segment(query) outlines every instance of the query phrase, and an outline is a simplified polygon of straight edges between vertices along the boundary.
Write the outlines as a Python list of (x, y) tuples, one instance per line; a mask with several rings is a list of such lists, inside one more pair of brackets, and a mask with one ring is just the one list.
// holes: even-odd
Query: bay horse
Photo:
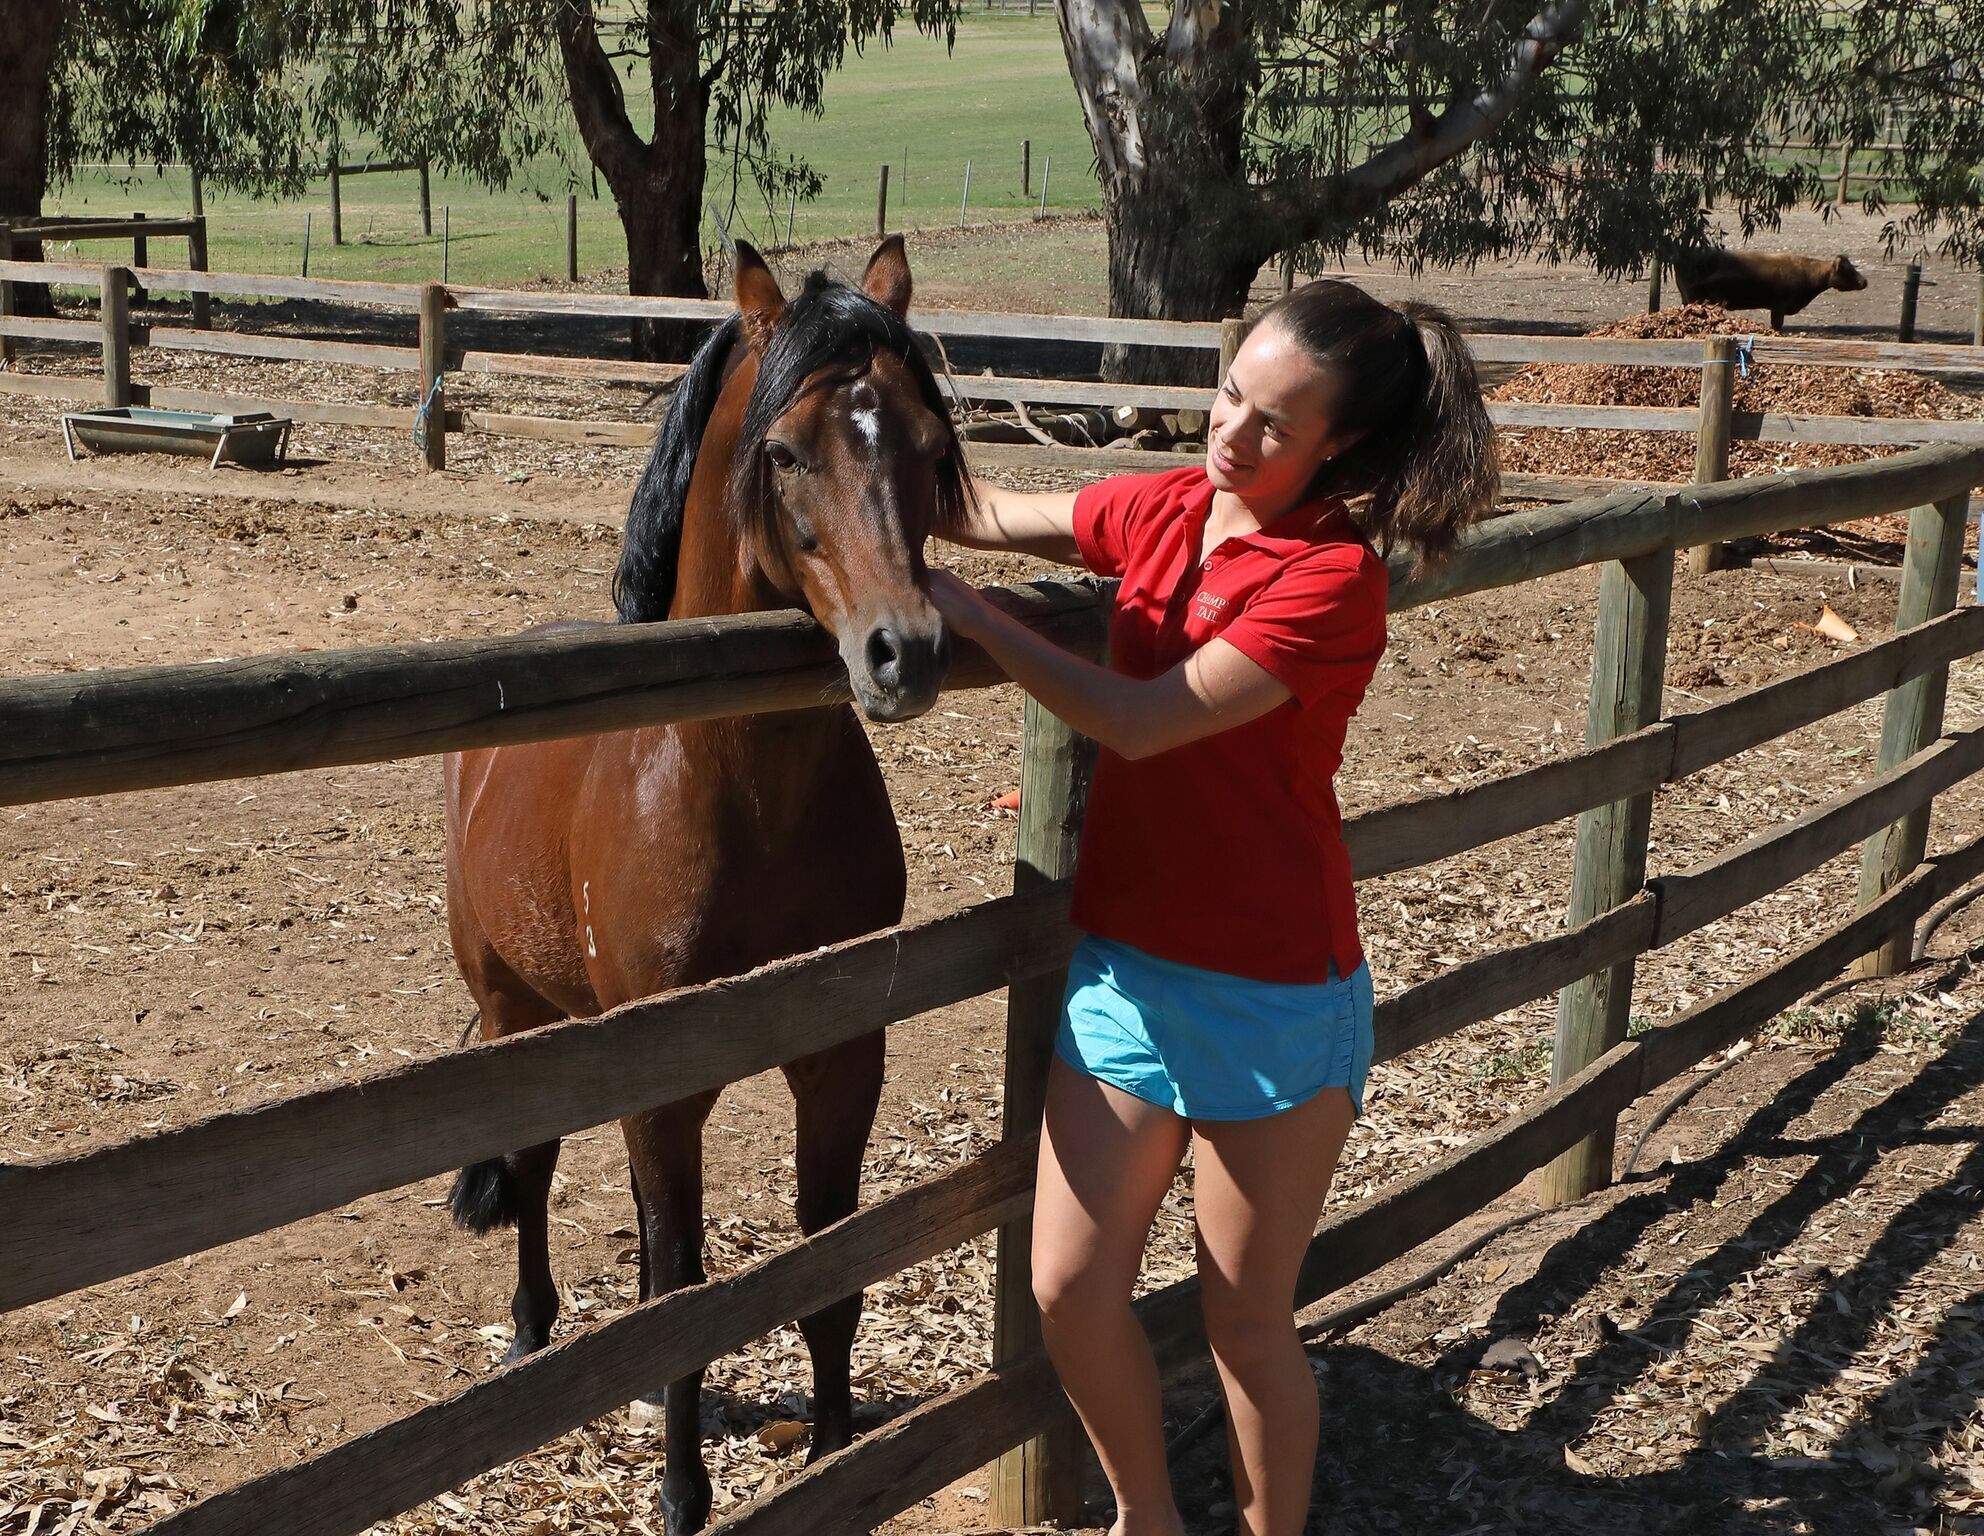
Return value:
[[(905, 859), (880, 768), (851, 707), (835, 705), (448, 754), (445, 760), (448, 919), (456, 962), (478, 1006), (485, 1041), (723, 975), (899, 923), (906, 891)], [(734, 313), (699, 349), (679, 385), (631, 503), (612, 591), (622, 624), (803, 607), (834, 636), (860, 708), (873, 720), (902, 721), (931, 707), (947, 664), (946, 634), (926, 595), (925, 534), (961, 527), (969, 494), (950, 414), (905, 321), (912, 279), (899, 236), (871, 256), (859, 291), (814, 272), (789, 304), (757, 251), (738, 244)], [(796, 1103), (797, 1220), (807, 1234), (851, 1213), (884, 1074), (881, 1030), (791, 1062), (783, 1070)], [(710, 1090), (622, 1119), (638, 1213), (640, 1299), (703, 1281), (702, 1131), (718, 1093)], [(514, 1223), (519, 1235), (511, 1362), (545, 1346), (559, 1306), (547, 1253), (547, 1201), (560, 1144), (554, 1140), (463, 1169), (451, 1193), (453, 1218), (472, 1233)], [(701, 1530), (712, 1501), (699, 1438), (700, 1371), (661, 1387), (666, 1463), (659, 1496), (669, 1536)], [(850, 1352), (862, 1301), (858, 1294), (799, 1321), (814, 1367), (814, 1459), (851, 1442)]]

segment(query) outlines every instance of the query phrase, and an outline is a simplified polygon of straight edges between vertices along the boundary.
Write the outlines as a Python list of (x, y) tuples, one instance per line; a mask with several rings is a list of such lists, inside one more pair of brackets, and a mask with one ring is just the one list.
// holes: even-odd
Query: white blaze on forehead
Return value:
[(860, 434), (871, 447), (880, 447), (879, 395), (870, 382), (862, 379), (854, 385), (851, 391), (852, 406), (851, 418)]

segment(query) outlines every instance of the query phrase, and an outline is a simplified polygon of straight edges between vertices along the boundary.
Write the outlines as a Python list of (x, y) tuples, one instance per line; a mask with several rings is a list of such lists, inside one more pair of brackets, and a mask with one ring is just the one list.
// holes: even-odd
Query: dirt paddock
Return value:
[[(1314, 1531), (1856, 1532), (1984, 1532), (1984, 1150), (1984, 907), (1959, 913), (1909, 972), (1774, 1019), (1642, 1149), (1636, 1170), (1598, 1197), (1535, 1215), (1417, 1294), (1312, 1349), (1326, 1413)], [(437, 764), (422, 760), (0, 810), (0, 1163), (48, 1159), (451, 1048), (468, 1015), (444, 936)], [(453, 1393), (485, 1374), (507, 1345), (512, 1242), (452, 1231), (439, 1179), (0, 1318), (0, 1536), (123, 1530)], [(146, 457), (68, 465), (34, 413), (11, 408), (0, 431), (0, 652), (9, 675), (506, 632), (558, 615), (603, 615), (627, 483), (613, 471), (413, 474), (349, 458), (267, 476)], [(1339, 779), (1347, 812), (1497, 774), (1574, 748), (1581, 738), (1597, 573), (1585, 571), (1401, 614)], [(950, 694), (918, 722), (869, 728), (895, 800), (911, 871), (910, 917), (934, 917), (1009, 889), (1015, 823), (990, 803), (1018, 783), (1020, 700), (1009, 688)], [(1330, 1200), (1342, 1207), (1468, 1141), (1548, 1085), (1548, 999), (1377, 1068)], [(1360, 887), (1361, 919), (1381, 996), (1469, 956), (1554, 932), (1566, 903), (1572, 835), (1567, 824)], [(1811, 629), (1826, 604), (1872, 640), (1893, 621), (1894, 586), (1789, 569), (1678, 578), (1666, 708), (1697, 709), (1853, 648)], [(613, 1416), (381, 1528), (524, 1533), (657, 1530), (658, 1436)], [(898, 1027), (867, 1176), (871, 1198), (959, 1162), (997, 1132), (1002, 998), (994, 995)], [(1682, 869), (1868, 775), (1878, 737), (1878, 701), (1701, 773), (1658, 798), (1653, 872)], [(982, 1240), (871, 1289), (855, 1358), (863, 1427), (963, 1381), (989, 1360), (990, 1243)], [(789, 1100), (775, 1073), (726, 1092), (706, 1148), (711, 1274), (731, 1273), (793, 1238)], [(1751, 974), (1851, 909), (1858, 861), (1849, 856), (1639, 964), (1635, 1013), (1656, 1022)], [(808, 1367), (789, 1328), (711, 1367), (706, 1412), (719, 1515), (793, 1473), (803, 1460)], [(566, 1331), (624, 1311), (633, 1301), (633, 1211), (616, 1130), (570, 1137), (554, 1190), (552, 1242)], [(1186, 1451), (1176, 1473), (1194, 1536), (1233, 1526), (1219, 1433)], [(887, 1526), (903, 1535), (986, 1529), (987, 1478), (971, 1476)], [(1522, 1190), (1318, 1310), (1383, 1290), (1532, 1202)], [(1147, 1284), (1189, 1271), (1191, 1200), (1182, 1179), (1161, 1214)], [(1975, 834), (1984, 793), (1968, 782), (1937, 802), (1932, 848)], [(1955, 668), (1948, 726), (1984, 724), (1984, 668)], [(1014, 579), (1035, 567), (946, 552), (975, 581)], [(1170, 1391), (1174, 1430), (1210, 1401), (1203, 1374)], [(1679, 1083), (1624, 1117), (1620, 1164), (1647, 1120)], [(1505, 1339), (1526, 1346), (1514, 1369), (1483, 1369), (1483, 1349)]]

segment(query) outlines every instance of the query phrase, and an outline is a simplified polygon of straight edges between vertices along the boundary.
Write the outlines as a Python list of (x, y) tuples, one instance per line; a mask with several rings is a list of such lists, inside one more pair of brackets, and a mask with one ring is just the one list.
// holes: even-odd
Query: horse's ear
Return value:
[(785, 299), (772, 272), (756, 248), (742, 240), (735, 244), (734, 300), (741, 315), (746, 340), (753, 350), (762, 352), (768, 343), (785, 306)]
[(862, 285), (864, 292), (872, 299), (895, 312), (898, 317), (906, 317), (911, 300), (912, 282), (902, 235), (896, 234), (885, 239), (872, 255), (865, 270)]

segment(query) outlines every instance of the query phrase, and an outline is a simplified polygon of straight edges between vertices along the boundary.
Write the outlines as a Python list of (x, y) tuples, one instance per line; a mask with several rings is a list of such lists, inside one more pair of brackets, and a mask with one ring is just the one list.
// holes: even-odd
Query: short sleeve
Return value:
[[(1298, 560), (1269, 580), (1218, 635), (1285, 684), (1305, 709), (1332, 693), (1346, 693), (1360, 700), (1384, 653), (1389, 576), (1383, 561), (1361, 545), (1335, 546), (1326, 557)], [(1339, 550), (1354, 549), (1358, 558), (1346, 561)]]
[(1085, 567), (1102, 577), (1120, 577), (1130, 563), (1130, 554), (1145, 526), (1174, 500), (1179, 482), (1192, 478), (1190, 469), (1153, 474), (1115, 476), (1085, 486), (1076, 495), (1072, 529)]

